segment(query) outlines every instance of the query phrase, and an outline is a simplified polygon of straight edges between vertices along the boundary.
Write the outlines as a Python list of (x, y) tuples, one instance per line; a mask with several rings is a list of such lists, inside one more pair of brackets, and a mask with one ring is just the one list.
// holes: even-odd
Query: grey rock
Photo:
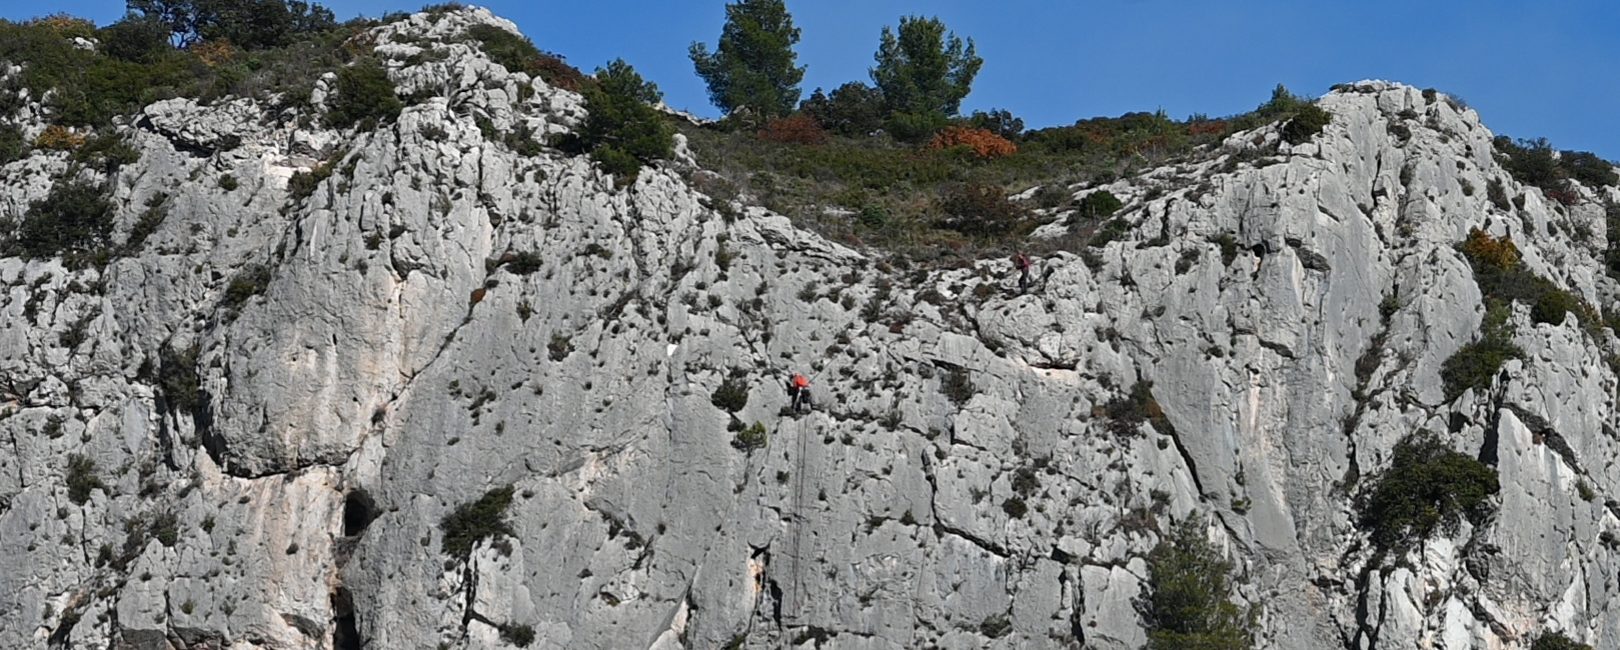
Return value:
[[(410, 16), (371, 33), (400, 91), (423, 99), (374, 132), (339, 132), (268, 117), (252, 100), (157, 102), (123, 128), (142, 160), (113, 179), (120, 238), (134, 230), (150, 201), (166, 215), (140, 249), (99, 269), (67, 269), (60, 260), (0, 259), (0, 450), (0, 647), (352, 647), (504, 647), (525, 629), (536, 647), (1140, 648), (1148, 638), (1138, 607), (1151, 578), (1144, 558), (1170, 522), (1205, 512), (1211, 539), (1237, 566), (1243, 602), (1262, 604), (1260, 647), (1524, 647), (1545, 628), (1606, 648), (1620, 639), (1616, 592), (1615, 369), (1603, 360), (1620, 340), (1579, 323), (1533, 324), (1524, 305), (1513, 316), (1523, 355), (1490, 386), (1446, 402), (1439, 369), (1477, 333), (1485, 308), (1457, 244), (1474, 227), (1513, 237), (1530, 269), (1598, 306), (1613, 306), (1620, 288), (1603, 270), (1607, 234), (1599, 207), (1557, 205), (1501, 170), (1478, 114), (1398, 83), (1358, 81), (1321, 99), (1334, 121), (1310, 143), (1286, 145), (1273, 124), (1229, 138), (1206, 157), (1109, 183), (1132, 232), (1102, 248), (1042, 258), (1038, 290), (1016, 296), (1007, 260), (900, 274), (878, 253), (835, 244), (761, 207), (741, 205), (733, 222), (686, 180), (704, 174), (685, 147), (622, 189), (585, 159), (549, 149), (528, 158), (484, 137), (473, 115), (501, 130), (568, 131), (586, 115), (582, 97), (498, 65), (460, 37), (474, 24), (516, 28), (480, 8)], [(1435, 538), (1379, 568), (1356, 521), (1355, 494), (1388, 465), (1395, 442), (1423, 427), (1496, 466), (1503, 486), (1494, 520)], [(465, 559), (444, 553), (446, 514), (506, 484), (515, 490), (505, 533), (479, 541)], [(0, 211), (24, 212), (68, 167), (64, 153), (37, 152), (0, 169)], [(1119, 435), (1104, 407), (1146, 381), (1164, 418)], [(814, 374), (818, 409), (802, 417), (783, 416), (788, 371)], [(709, 396), (733, 372), (750, 387), (735, 417), (714, 407)], [(93, 461), (95, 485), (82, 505), (69, 498), (70, 454)], [(290, 196), (289, 179), (328, 160), (335, 172), (306, 197)], [(739, 424), (766, 428), (769, 444), (747, 453), (732, 445)], [(1483, 188), (1494, 179), (1525, 204), (1509, 214), (1491, 205)], [(232, 280), (262, 267), (263, 285), (227, 301)], [(521, 252), (538, 254), (532, 274), (505, 262)], [(1583, 197), (1620, 199), (1620, 188), (1580, 188)], [(41, 111), (25, 107), (14, 120), (42, 129)], [(327, 78), (311, 94), (318, 112), (331, 88)], [(1035, 233), (1060, 236), (1072, 213)]]

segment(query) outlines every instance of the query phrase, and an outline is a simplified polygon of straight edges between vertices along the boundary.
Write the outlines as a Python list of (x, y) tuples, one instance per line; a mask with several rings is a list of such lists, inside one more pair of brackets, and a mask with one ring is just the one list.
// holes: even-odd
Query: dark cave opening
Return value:
[(333, 624), (332, 649), (337, 650), (362, 650), (364, 643), (358, 631), (352, 605), (352, 598), (347, 589), (340, 587), (331, 595), (331, 604), (334, 617)]
[(376, 504), (364, 490), (357, 490), (349, 493), (345, 499), (343, 518), (343, 535), (347, 537), (354, 537), (360, 535), (378, 515)]

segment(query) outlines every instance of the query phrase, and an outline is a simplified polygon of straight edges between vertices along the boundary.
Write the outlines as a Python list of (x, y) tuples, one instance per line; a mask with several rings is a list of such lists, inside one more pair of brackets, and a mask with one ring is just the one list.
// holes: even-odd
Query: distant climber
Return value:
[(1013, 255), (1012, 260), (1014, 267), (1020, 272), (1019, 281), (1019, 291), (1021, 294), (1027, 292), (1028, 287), (1030, 280), (1031, 262), (1027, 255), (1022, 251), (1018, 251)]
[(810, 385), (810, 380), (800, 373), (793, 373), (789, 381), (789, 390), (791, 398), (791, 410), (795, 413), (811, 410), (813, 406)]

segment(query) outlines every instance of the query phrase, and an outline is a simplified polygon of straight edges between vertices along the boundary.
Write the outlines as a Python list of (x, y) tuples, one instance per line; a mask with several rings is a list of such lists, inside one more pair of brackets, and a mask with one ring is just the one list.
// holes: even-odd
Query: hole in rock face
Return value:
[(344, 536), (352, 537), (360, 535), (365, 529), (378, 515), (376, 504), (368, 494), (362, 490), (356, 490), (348, 494), (345, 500), (343, 520), (343, 532)]
[(340, 587), (331, 595), (331, 604), (334, 617), (334, 623), (331, 647), (335, 650), (362, 650), (364, 643), (358, 632), (352, 606), (352, 598), (347, 589)]

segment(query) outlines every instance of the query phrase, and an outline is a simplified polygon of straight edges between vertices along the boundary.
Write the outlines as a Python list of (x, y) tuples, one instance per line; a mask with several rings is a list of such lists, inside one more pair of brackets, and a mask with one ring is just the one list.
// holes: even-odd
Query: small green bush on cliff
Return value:
[(77, 179), (64, 179), (55, 184), (46, 198), (31, 204), (8, 247), (11, 254), (36, 259), (63, 256), (66, 263), (72, 266), (93, 262), (104, 254), (111, 243), (113, 228), (113, 208), (100, 186)]
[(1173, 528), (1148, 555), (1149, 579), (1146, 594), (1138, 605), (1149, 630), (1148, 647), (1154, 650), (1179, 650), (1193, 648), (1204, 650), (1238, 650), (1252, 647), (1254, 639), (1253, 629), (1258, 612), (1252, 607), (1243, 607), (1234, 602), (1233, 566), (1206, 537), (1204, 518), (1195, 514)]
[(1381, 551), (1403, 554), (1414, 545), (1438, 533), (1453, 534), (1464, 519), (1476, 524), (1482, 523), (1495, 510), (1490, 498), (1500, 490), (1496, 471), (1477, 460), (1454, 450), (1432, 433), (1420, 431), (1395, 445), (1390, 466), (1376, 478), (1358, 503), (1358, 524), (1368, 532), (1373, 543)]
[(443, 536), (441, 547), (446, 554), (465, 560), (480, 541), (497, 536), (509, 536), (514, 533), (504, 517), (513, 500), (514, 490), (512, 484), (492, 489), (476, 500), (459, 506), (441, 519), (440, 526)]
[(1560, 632), (1546, 632), (1538, 636), (1530, 646), (1530, 650), (1593, 650), (1591, 645), (1576, 642)]
[(339, 71), (325, 120), (327, 126), (341, 129), (359, 126), (363, 130), (370, 130), (380, 123), (397, 118), (403, 108), (403, 104), (398, 97), (393, 84), (380, 64), (376, 60), (367, 58)]

